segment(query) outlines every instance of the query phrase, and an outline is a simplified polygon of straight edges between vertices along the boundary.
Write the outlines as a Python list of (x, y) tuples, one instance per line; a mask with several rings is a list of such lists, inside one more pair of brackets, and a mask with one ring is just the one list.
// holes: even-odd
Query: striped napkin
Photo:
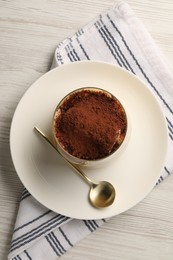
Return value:
[[(171, 96), (173, 96), (173, 70), (157, 48), (152, 39), (131, 9), (126, 3), (121, 3), (98, 17), (89, 24), (80, 30), (73, 36), (68, 38), (58, 45), (53, 62), (52, 67), (59, 66), (65, 63), (74, 62), (80, 60), (99, 60), (109, 62), (121, 66), (135, 74), (140, 78), (145, 81), (160, 101), (165, 113), (169, 134), (169, 146), (168, 157), (161, 176), (158, 181), (158, 183), (171, 173), (173, 168), (173, 162), (170, 155), (173, 154), (173, 105)], [(8, 259), (18, 260), (31, 259), (36, 260), (40, 259), (51, 260), (59, 257), (87, 235), (94, 231), (106, 221), (105, 219), (97, 220), (82, 220), (72, 219), (55, 213), (38, 203), (29, 193), (26, 189), (24, 189), (21, 200)]]

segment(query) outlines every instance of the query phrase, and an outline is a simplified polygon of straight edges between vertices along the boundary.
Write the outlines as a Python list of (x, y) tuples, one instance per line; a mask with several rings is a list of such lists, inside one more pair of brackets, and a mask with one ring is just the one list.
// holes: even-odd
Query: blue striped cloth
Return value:
[[(52, 67), (59, 66), (65, 63), (74, 62), (80, 60), (99, 60), (109, 62), (120, 66), (130, 71), (146, 82), (160, 101), (164, 111), (167, 122), (169, 135), (169, 146), (168, 157), (160, 177), (158, 183), (171, 173), (173, 169), (173, 162), (170, 157), (173, 153), (173, 101), (171, 97), (173, 94), (173, 70), (159, 50), (146, 30), (130, 8), (126, 3), (121, 3), (116, 6), (107, 12), (101, 15), (89, 24), (80, 30), (73, 36), (68, 38), (58, 45), (53, 62)], [(55, 213), (38, 203), (29, 193), (26, 189), (24, 189), (21, 200), (8, 259), (17, 260), (34, 259), (51, 260), (56, 259), (72, 247), (79, 241), (102, 225), (107, 220), (103, 219), (99, 220), (82, 220), (72, 219)]]

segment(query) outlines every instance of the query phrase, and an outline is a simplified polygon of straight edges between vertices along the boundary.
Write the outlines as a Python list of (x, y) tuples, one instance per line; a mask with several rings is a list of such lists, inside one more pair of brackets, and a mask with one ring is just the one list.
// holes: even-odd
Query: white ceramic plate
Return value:
[[(17, 172), (22, 182), (29, 191), (37, 200), (50, 209), (58, 213), (71, 217), (81, 219), (94, 219), (110, 217), (125, 211), (135, 205), (149, 193), (159, 178), (164, 163), (167, 147), (167, 130), (164, 116), (158, 102), (146, 85), (135, 76), (123, 69), (107, 63), (83, 61), (65, 65), (50, 71), (44, 75), (39, 79), (30, 87), (21, 100), (15, 112), (12, 123), (11, 130), (10, 142), (12, 158)], [(86, 169), (85, 171), (88, 176), (95, 181), (106, 180), (112, 183), (116, 187), (117, 196), (113, 205), (104, 209), (96, 209), (91, 206), (88, 201), (88, 196), (89, 186), (74, 172), (67, 166), (55, 151), (39, 136), (33, 130), (34, 126), (38, 126), (47, 136), (52, 137), (52, 128), (51, 130), (53, 112), (58, 102), (68, 93), (77, 88), (86, 86), (99, 87), (107, 90), (116, 96), (122, 103), (129, 115), (131, 124), (131, 136), (127, 147), (123, 154), (115, 160), (101, 168), (97, 169)]]

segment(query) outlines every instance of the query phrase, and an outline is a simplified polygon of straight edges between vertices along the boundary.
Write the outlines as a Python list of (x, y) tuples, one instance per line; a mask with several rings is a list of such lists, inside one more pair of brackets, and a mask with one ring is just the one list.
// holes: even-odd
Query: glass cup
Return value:
[(53, 117), (53, 133), (57, 147), (62, 156), (72, 163), (82, 166), (89, 166), (94, 167), (101, 166), (120, 155), (126, 146), (130, 136), (130, 131), (129, 120), (126, 112), (120, 101), (113, 95), (106, 90), (94, 87), (83, 87), (75, 90), (66, 95), (59, 103), (56, 108)]

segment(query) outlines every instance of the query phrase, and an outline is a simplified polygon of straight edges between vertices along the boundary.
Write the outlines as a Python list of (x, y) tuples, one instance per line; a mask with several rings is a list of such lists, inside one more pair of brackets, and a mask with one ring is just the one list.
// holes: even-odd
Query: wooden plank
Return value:
[[(88, 1), (79, 0), (25, 1), (16, 0), (10, 1), (6, 1), (0, 0), (0, 97), (0, 158), (1, 162), (0, 175), (0, 259), (6, 260), (18, 207), (22, 186), (20, 181), (15, 172), (11, 159), (9, 145), (9, 135), (11, 120), (17, 104), (28, 87), (39, 77), (47, 71), (50, 67), (54, 51), (57, 44), (65, 38), (71, 35), (94, 18), (99, 14), (112, 6), (115, 2), (112, 0), (86, 0)], [(63, 260), (72, 259), (94, 260), (99, 259), (124, 259), (163, 259), (169, 260), (173, 257), (173, 176), (169, 176), (164, 182), (159, 185), (140, 203), (133, 208), (121, 215), (114, 217), (106, 224), (81, 242), (62, 257)], [(172, 46), (173, 32), (173, 4), (172, 0), (148, 0), (144, 1), (136, 0), (129, 0), (128, 2), (132, 7), (139, 18), (141, 18), (148, 31), (149, 31), (171, 64), (173, 64), (173, 50)]]

